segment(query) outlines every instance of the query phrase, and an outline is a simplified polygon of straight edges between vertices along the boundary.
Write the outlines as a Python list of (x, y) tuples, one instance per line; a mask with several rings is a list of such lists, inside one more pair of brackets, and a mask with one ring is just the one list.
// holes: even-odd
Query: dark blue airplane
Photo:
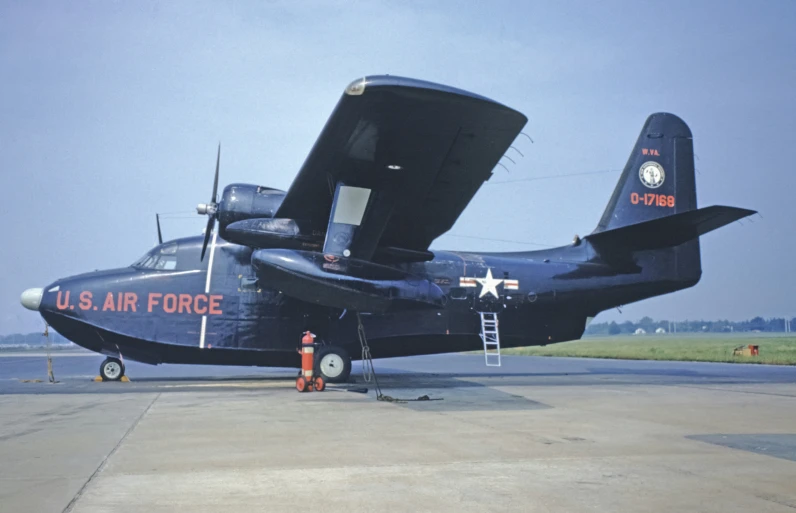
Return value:
[(108, 356), (99, 369), (104, 380), (118, 380), (124, 373), (123, 358), (154, 364), (167, 363), (299, 367), (298, 347), (304, 330), (318, 334), (317, 369), (329, 383), (348, 380), (352, 355), (359, 356), (358, 319), (362, 319), (374, 358), (485, 349), (486, 364), (499, 364), (499, 348), (548, 344), (581, 338), (588, 321), (601, 311), (696, 285), (701, 275), (699, 236), (755, 212), (723, 205), (697, 209), (692, 139), (688, 126), (675, 115), (660, 112), (647, 118), (607, 207), (594, 232), (565, 246), (541, 251), (498, 253), (429, 251), (430, 243), (449, 230), (527, 122), (523, 114), (486, 98), (454, 88), (406, 78), (376, 75), (349, 84), (288, 192), (244, 183), (226, 186), (218, 202), (219, 159), (210, 203), (197, 207), (209, 217), (204, 237), (184, 238), (160, 244), (128, 267), (73, 276), (22, 294), (22, 305), (38, 312), (56, 331), (79, 345)]

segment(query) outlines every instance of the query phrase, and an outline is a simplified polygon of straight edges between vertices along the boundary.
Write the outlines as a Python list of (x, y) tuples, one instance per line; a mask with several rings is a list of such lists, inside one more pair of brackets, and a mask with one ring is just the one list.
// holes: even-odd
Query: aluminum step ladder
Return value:
[(481, 336), (484, 347), (485, 362), (486, 366), (501, 367), (500, 344), (498, 314), (494, 312), (480, 312), (481, 324)]

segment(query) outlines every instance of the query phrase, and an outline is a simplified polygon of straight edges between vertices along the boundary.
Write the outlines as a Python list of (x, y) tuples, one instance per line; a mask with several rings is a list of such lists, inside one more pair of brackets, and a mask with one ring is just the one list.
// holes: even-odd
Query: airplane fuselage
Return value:
[(20, 300), (25, 307), (37, 311), (62, 335), (87, 348), (110, 356), (100, 367), (102, 379), (121, 380), (125, 358), (151, 363), (185, 363), (271, 366), (298, 366), (301, 335), (310, 330), (321, 344), (313, 357), (323, 378), (340, 382), (349, 378), (352, 357), (360, 356), (360, 318), (374, 358), (478, 350), (499, 337), (501, 347), (540, 345), (581, 338), (588, 320), (603, 310), (696, 285), (701, 276), (699, 236), (752, 214), (752, 210), (717, 205), (703, 208), (697, 206), (692, 133), (683, 120), (670, 113), (654, 113), (646, 120), (596, 230), (569, 245), (546, 250), (510, 253), (432, 252), (429, 246), (452, 226), (528, 121), (521, 113), (483, 97), (442, 85), (385, 75), (358, 80), (349, 85), (287, 192), (251, 184), (229, 184), (218, 197), (220, 145), (210, 203), (198, 205), (197, 212), (208, 217), (204, 236), (161, 243), (130, 267), (64, 278), (44, 288), (26, 289)]
[[(355, 313), (294, 300), (257, 279), (250, 263), (252, 248), (220, 241), (212, 247), (211, 265), (198, 259), (202, 241), (198, 236), (166, 243), (147, 254), (158, 255), (158, 248), (171, 247), (168, 260), (157, 262), (145, 257), (131, 267), (90, 273), (59, 280), (44, 289), (39, 311), (50, 325), (74, 342), (93, 351), (151, 363), (200, 363), (271, 366), (299, 366), (297, 350), (303, 330), (312, 330), (326, 343), (344, 347), (355, 358), (360, 354)], [(479, 312), (498, 312), (503, 347), (539, 345), (581, 338), (588, 319), (605, 309), (695, 285), (700, 275), (683, 276), (661, 262), (667, 255), (658, 251), (649, 255), (656, 265), (646, 266), (644, 252), (637, 254), (635, 272), (623, 273), (599, 261), (588, 241), (549, 250), (515, 253), (436, 252), (432, 261), (392, 266), (439, 286), (444, 294), (441, 306), (375, 314), (362, 313), (373, 357), (455, 352), (482, 348)], [(668, 259), (683, 259), (683, 248), (671, 249)]]

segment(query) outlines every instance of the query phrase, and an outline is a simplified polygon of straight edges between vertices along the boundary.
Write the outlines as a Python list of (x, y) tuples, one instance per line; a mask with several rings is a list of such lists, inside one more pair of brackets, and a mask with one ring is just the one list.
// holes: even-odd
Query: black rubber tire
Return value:
[[(323, 377), (324, 381), (327, 383), (344, 383), (348, 382), (351, 372), (351, 359), (346, 350), (338, 346), (322, 346), (316, 354), (315, 363), (315, 373)], [(324, 356), (329, 355), (330, 354), (336, 354), (343, 360), (343, 370), (338, 376), (328, 376), (321, 368), (321, 362)]]
[[(121, 360), (117, 358), (112, 357), (108, 357), (101, 363), (100, 368), (100, 375), (103, 381), (119, 381), (125, 374), (125, 368)], [(109, 363), (114, 363), (118, 364), (121, 370), (119, 374), (115, 376), (109, 375), (106, 372), (106, 365)]]

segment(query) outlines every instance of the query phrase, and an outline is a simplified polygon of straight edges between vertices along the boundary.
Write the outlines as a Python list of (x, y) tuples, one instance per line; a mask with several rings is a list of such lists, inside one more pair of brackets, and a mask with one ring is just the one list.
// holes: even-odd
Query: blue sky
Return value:
[[(703, 279), (695, 288), (600, 315), (600, 319), (675, 318), (739, 318), (796, 314), (793, 219), (796, 62), (796, 2), (757, 2), (376, 2), (32, 2), (0, 3), (0, 139), (3, 153), (0, 181), (6, 242), (0, 255), (0, 334), (40, 329), (41, 319), (18, 304), (19, 292), (78, 272), (128, 265), (156, 243), (154, 212), (186, 212), (210, 198), (216, 143), (222, 141), (221, 183), (246, 182), (287, 189), (345, 86), (359, 76), (386, 73), (434, 81), (473, 91), (511, 106), (530, 117), (526, 130), (535, 142), (518, 141), (525, 155), (508, 173), (499, 167), (493, 181), (608, 170), (601, 174), (484, 186), (448, 235), (436, 240), (435, 248), (501, 251), (532, 249), (534, 245), (464, 238), (460, 235), (559, 245), (594, 229), (645, 118), (654, 111), (672, 111), (685, 119), (694, 131), (699, 205), (724, 204), (759, 209), (764, 217), (722, 229), (703, 238)], [(166, 238), (201, 233), (204, 218), (188, 215), (163, 222)]]

